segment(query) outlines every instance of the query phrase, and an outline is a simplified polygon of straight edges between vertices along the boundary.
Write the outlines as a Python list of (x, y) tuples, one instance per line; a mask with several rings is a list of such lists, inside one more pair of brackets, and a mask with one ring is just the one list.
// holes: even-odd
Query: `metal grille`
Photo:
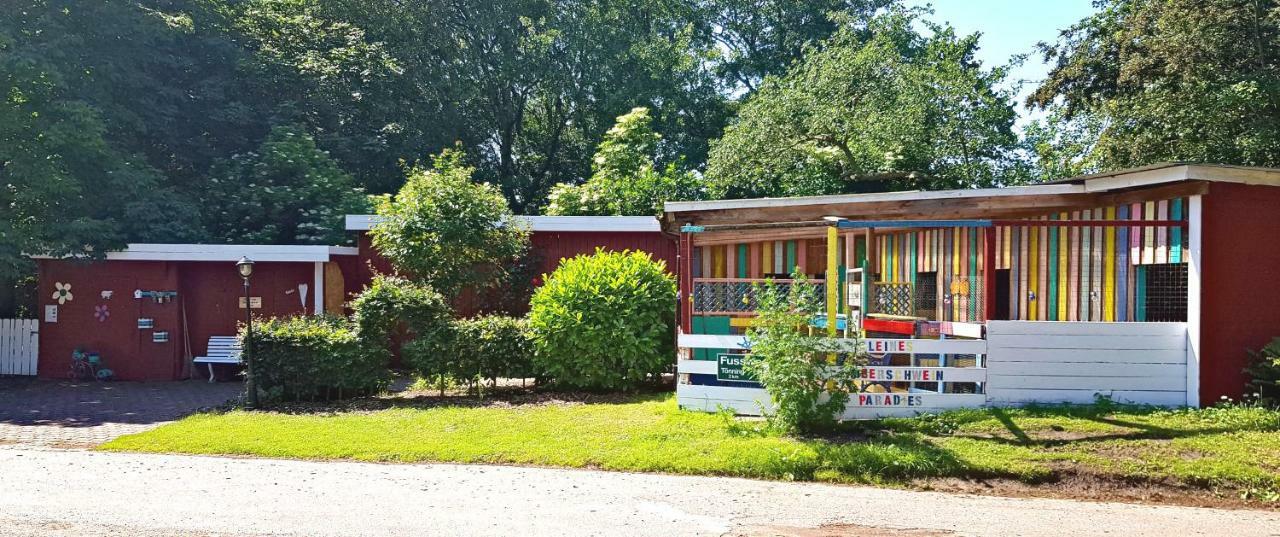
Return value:
[(874, 309), (876, 313), (906, 316), (915, 316), (915, 298), (913, 287), (910, 283), (878, 283), (874, 286), (875, 294), (875, 302)]
[(915, 293), (915, 316), (932, 319), (936, 316), (938, 299), (937, 276), (937, 272), (923, 272), (917, 274)]
[[(693, 288), (693, 308), (696, 313), (754, 313), (759, 305), (755, 290), (757, 285), (763, 284), (766, 280), (747, 279), (739, 280), (695, 280)], [(810, 281), (803, 285), (810, 286), (817, 297), (824, 297), (825, 285), (823, 281)], [(773, 280), (780, 293), (788, 293), (792, 284), (789, 280)]]
[(1151, 322), (1187, 322), (1187, 281), (1188, 277), (1187, 264), (1179, 263), (1176, 264), (1146, 265), (1145, 288), (1145, 316), (1143, 320)]

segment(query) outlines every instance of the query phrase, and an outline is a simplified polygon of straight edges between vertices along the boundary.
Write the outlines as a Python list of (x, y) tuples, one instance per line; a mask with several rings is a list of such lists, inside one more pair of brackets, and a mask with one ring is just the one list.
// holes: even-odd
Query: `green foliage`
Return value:
[[(1280, 70), (1271, 53), (1280, 43), (1280, 14), (1274, 3), (1249, 0), (1108, 0), (1097, 3), (1098, 12), (1065, 30), (1056, 43), (1041, 44), (1041, 52), (1052, 67), (1049, 75), (1029, 99), (1028, 104), (1045, 108), (1062, 118), (1058, 125), (1048, 125), (1064, 142), (1053, 149), (1046, 178), (1078, 170), (1062, 170), (1062, 162), (1078, 163), (1079, 171), (1089, 172), (1172, 161), (1186, 161), (1259, 166), (1280, 166)], [(1090, 143), (1081, 148), (1072, 132), (1089, 131)]]
[(376, 212), (382, 220), (370, 232), (374, 246), (405, 276), (431, 286), (449, 297), (454, 297), (466, 287), (484, 288), (502, 281), (511, 262), (525, 253), (528, 247), (528, 230), (514, 218), (501, 193), (489, 184), (475, 184), (471, 180), (474, 169), (464, 164), (462, 150), (448, 150), (437, 156), (431, 169), (418, 168), (411, 171), (406, 184), (395, 197), (380, 204)]
[(1250, 353), (1253, 359), (1245, 371), (1250, 377), (1249, 390), (1253, 392), (1258, 403), (1273, 407), (1280, 407), (1280, 337), (1274, 339), (1259, 351)]
[(298, 317), (265, 319), (254, 323), (252, 336), (248, 338), (243, 329), (239, 335), (249, 354), (257, 387), (271, 399), (300, 400), (342, 398), (348, 396), (372, 394), (385, 388), (391, 380), (387, 366), (390, 355), (382, 348), (364, 345), (346, 319), (325, 317), (299, 316)]
[(225, 242), (259, 244), (341, 244), (351, 239), (343, 224), (344, 215), (366, 213), (369, 208), (366, 196), (326, 153), (318, 149), (313, 138), (297, 126), (275, 127), (257, 151), (236, 155), (214, 167), (204, 198), (205, 225), (212, 237)]
[[(844, 411), (858, 366), (865, 363), (865, 355), (854, 353), (838, 353), (833, 341), (823, 334), (815, 336), (809, 333), (810, 321), (823, 313), (821, 297), (817, 296), (814, 286), (807, 285), (804, 275), (797, 272), (792, 283), (783, 289), (770, 280), (757, 287), (756, 292), (759, 301), (757, 323), (747, 332), (752, 345), (744, 366), (745, 370), (759, 380), (769, 394), (774, 407), (768, 417), (771, 425), (790, 433), (830, 430)], [(836, 355), (838, 362), (829, 361), (830, 355)]]
[(669, 370), (674, 361), (673, 337), (676, 289), (674, 279), (665, 270), (665, 263), (653, 260), (643, 252), (610, 252), (599, 250), (593, 255), (581, 255), (564, 261), (534, 295), (529, 316), (529, 326), (535, 346), (536, 369), (558, 386), (598, 390), (633, 389)]
[(353, 310), (353, 322), (364, 345), (379, 349), (390, 349), (394, 337), (401, 336), (412, 339), (420, 346), (435, 345), (440, 352), (447, 352), (447, 345), (451, 337), (451, 309), (447, 300), (431, 288), (394, 276), (379, 275), (350, 303)]
[[(711, 198), (807, 195), (888, 189), (993, 186), (1012, 177), (1018, 140), (1012, 128), (1016, 115), (1004, 90), (995, 89), (1005, 78), (1005, 69), (984, 70), (974, 58), (979, 36), (957, 36), (950, 27), (933, 25), (919, 19), (919, 12), (895, 9), (868, 21), (866, 28), (845, 24), (830, 38), (811, 50), (783, 76), (766, 79), (759, 90), (744, 104), (737, 119), (713, 145), (706, 173)], [(928, 26), (931, 36), (920, 35), (915, 26)]]
[(549, 215), (661, 215), (664, 201), (690, 200), (700, 198), (700, 181), (693, 173), (679, 170), (675, 162), (660, 170), (656, 168), (655, 160), (661, 136), (653, 130), (648, 108), (639, 107), (618, 118), (615, 126), (608, 131), (598, 148), (594, 160), (592, 177), (582, 185), (558, 184), (550, 193), (545, 213)]
[(404, 355), (407, 363), (424, 377), (438, 381), (443, 380), (449, 383), (464, 384), (480, 390), (486, 382), (492, 387), (498, 378), (532, 378), (536, 376), (533, 370), (533, 345), (524, 319), (504, 316), (483, 316), (477, 318), (452, 321), (447, 349), (439, 349), (434, 342), (420, 345), (415, 341), (406, 345)]

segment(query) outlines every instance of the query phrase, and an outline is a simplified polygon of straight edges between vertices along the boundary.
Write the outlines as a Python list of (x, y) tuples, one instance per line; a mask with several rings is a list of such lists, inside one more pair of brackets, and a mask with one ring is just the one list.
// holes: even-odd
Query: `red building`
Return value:
[[(38, 258), (40, 329), (37, 373), (43, 378), (65, 378), (69, 372), (73, 350), (100, 353), (104, 364), (121, 380), (173, 380), (202, 376), (192, 365), (193, 358), (206, 355), (209, 337), (234, 335), (244, 315), (243, 284), (233, 265), (244, 255), (255, 262), (250, 305), (255, 316), (281, 316), (327, 312), (341, 315), (347, 302), (371, 280), (374, 271), (389, 271), (387, 263), (374, 251), (365, 233), (374, 217), (355, 215), (347, 217), (347, 229), (359, 233), (357, 247), (304, 246), (133, 244), (123, 251), (109, 253), (105, 261)], [(541, 262), (541, 273), (552, 272), (563, 258), (594, 252), (596, 248), (642, 250), (667, 263), (668, 269), (675, 272), (675, 242), (660, 233), (657, 220), (651, 217), (524, 217), (532, 230), (532, 254)]]

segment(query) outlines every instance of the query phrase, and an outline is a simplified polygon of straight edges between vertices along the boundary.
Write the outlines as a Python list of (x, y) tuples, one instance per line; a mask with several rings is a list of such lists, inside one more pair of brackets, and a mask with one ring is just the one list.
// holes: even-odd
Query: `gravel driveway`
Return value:
[(86, 447), (99, 444), (121, 435), (140, 432), (179, 418), (203, 408), (217, 406), (240, 395), (240, 383), (210, 383), (199, 381), (153, 382), (97, 382), (79, 383), (18, 378), (0, 378), (0, 444), (20, 444), (50, 447)]
[(803, 483), (766, 482), (732, 478), (693, 477), (493, 466), (371, 464), (19, 449), (0, 449), (0, 535), (372, 535), (557, 536), (880, 535), (1085, 536), (1089, 535), (1160, 536), (1229, 535), (1239, 537), (1280, 535), (1280, 513), (973, 496)]

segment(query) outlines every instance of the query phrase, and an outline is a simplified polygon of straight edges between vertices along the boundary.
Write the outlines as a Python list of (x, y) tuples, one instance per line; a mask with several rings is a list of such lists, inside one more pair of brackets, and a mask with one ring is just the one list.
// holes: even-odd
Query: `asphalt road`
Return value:
[(610, 535), (710, 536), (729, 535), (883, 535), (1080, 536), (1089, 535), (1185, 537), (1195, 535), (1280, 536), (1280, 513), (973, 496), (817, 484), (495, 466), (374, 464), (105, 453), (11, 447), (0, 448), (0, 535), (119, 535), (142, 536), (177, 535), (468, 535)]

